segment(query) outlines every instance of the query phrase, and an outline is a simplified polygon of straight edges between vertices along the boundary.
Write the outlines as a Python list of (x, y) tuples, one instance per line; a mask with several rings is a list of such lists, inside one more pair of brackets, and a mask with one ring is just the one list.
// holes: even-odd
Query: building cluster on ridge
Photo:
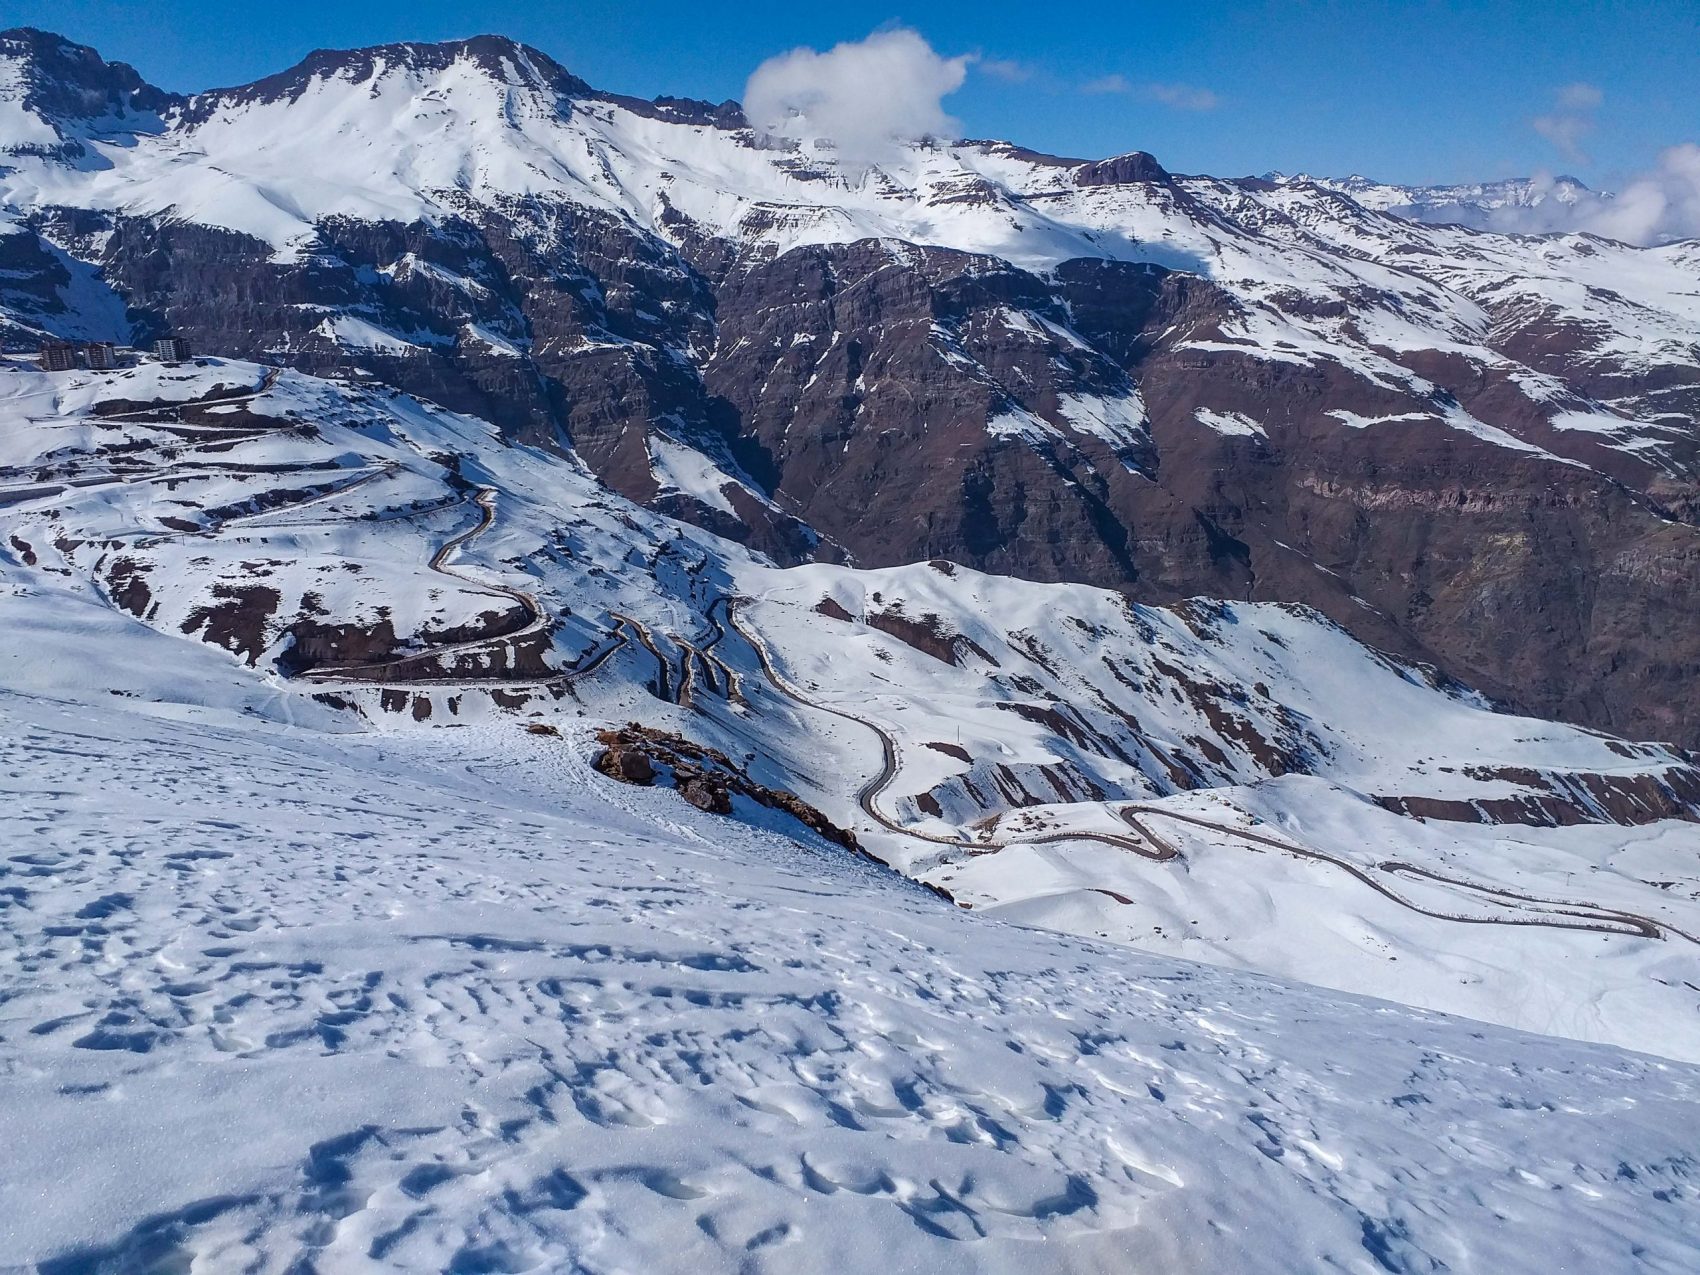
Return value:
[[(139, 355), (140, 351), (107, 341), (100, 341), (81, 344), (55, 340), (42, 343), (37, 360), (42, 371), (66, 371), (84, 367), (94, 370), (111, 370), (121, 366), (125, 360)], [(152, 342), (151, 353), (156, 360), (167, 363), (180, 363), (190, 360), (191, 354), (188, 343), (181, 337), (165, 337)]]

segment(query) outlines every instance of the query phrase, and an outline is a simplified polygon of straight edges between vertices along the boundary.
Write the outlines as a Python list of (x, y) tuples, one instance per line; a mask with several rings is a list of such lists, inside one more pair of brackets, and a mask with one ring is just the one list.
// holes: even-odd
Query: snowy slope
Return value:
[[(1178, 609), (1138, 608), (1099, 590), (1030, 584), (926, 565), (872, 573), (814, 566), (755, 576), (757, 603), (742, 609), (790, 683), (817, 706), (811, 728), (863, 750), (862, 775), (878, 774), (878, 738), (889, 740), (891, 757), (875, 807), (908, 834), (872, 842), (913, 876), (948, 889), (959, 902), (1025, 922), (1564, 1035), (1700, 1058), (1700, 1019), (1687, 975), (1700, 945), (1700, 837), (1688, 821), (1610, 815), (1587, 798), (1549, 819), (1535, 808), (1560, 793), (1605, 795), (1652, 773), (1687, 791), (1690, 771), (1678, 754), (1488, 710), (1479, 699), (1434, 685), (1430, 674), (1377, 657), (1319, 618), (1292, 608), (1198, 603)], [(889, 632), (894, 615), (919, 624)]]
[[(971, 907), (1062, 930), (1542, 1031), (1700, 1059), (1700, 1023), (1684, 973), (1700, 928), (1700, 872), (1692, 854), (1700, 775), (1682, 752), (1494, 712), (1478, 697), (1368, 650), (1310, 611), (1261, 603), (1136, 607), (1108, 591), (994, 578), (939, 562), (877, 572), (815, 565), (782, 571), (711, 535), (629, 505), (560, 456), (506, 443), (485, 423), (387, 392), (208, 359), (199, 367), (140, 366), (113, 373), (0, 371), (0, 561), (7, 578), (214, 649), (257, 704), (342, 730), (436, 729), (524, 719), (580, 727), (637, 720), (689, 734), (744, 759), (758, 782), (795, 791), (859, 835), (870, 852)], [(83, 672), (55, 658), (16, 684), (61, 692), (112, 682), (109, 661)]]
[[(400, 735), (327, 733), (290, 703), (248, 703), (216, 651), (155, 635), (89, 604), (9, 582), (0, 597), (7, 632), (54, 634), (55, 653), (12, 646), (0, 661), (7, 802), (14, 815), (0, 914), (9, 948), (0, 1045), (13, 1099), (0, 1114), (13, 1170), (0, 1189), (0, 1250), (21, 1269), (480, 1270), (931, 1271), (1078, 1270), (1684, 1272), (1698, 1261), (1692, 1165), (1700, 1071), (1612, 1050), (1529, 1037), (1046, 934), (963, 913), (827, 848), (731, 828), (659, 794), (612, 788), (567, 743), (525, 735), (514, 723)], [(60, 660), (86, 668), (120, 651), (130, 694), (17, 687)]]

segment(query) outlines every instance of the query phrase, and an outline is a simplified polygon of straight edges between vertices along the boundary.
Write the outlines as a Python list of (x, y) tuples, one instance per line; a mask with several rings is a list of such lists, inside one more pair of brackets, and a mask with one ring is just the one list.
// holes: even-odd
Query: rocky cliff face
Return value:
[(1097, 583), (1158, 603), (1190, 596), (1304, 602), (1376, 645), (1421, 658), (1519, 707), (1630, 734), (1700, 744), (1700, 631), (1686, 614), (1700, 590), (1700, 305), (1700, 252), (1691, 244), (1644, 251), (1581, 236), (1524, 241), (1399, 221), (1316, 185), (1177, 177), (1143, 153), (1087, 164), (989, 143), (916, 147), (905, 162), (854, 178), (821, 149), (755, 137), (735, 106), (602, 96), (539, 53), (496, 39), (322, 54), (257, 85), (179, 100), (55, 37), (11, 32), (0, 44), (26, 123), (0, 146), (0, 240), (8, 346), (27, 349), (44, 334), (181, 333), (199, 350), (384, 382), (496, 423), (513, 440), (575, 454), (615, 491), (793, 562), (822, 557), (875, 566), (938, 558), (1017, 577)]

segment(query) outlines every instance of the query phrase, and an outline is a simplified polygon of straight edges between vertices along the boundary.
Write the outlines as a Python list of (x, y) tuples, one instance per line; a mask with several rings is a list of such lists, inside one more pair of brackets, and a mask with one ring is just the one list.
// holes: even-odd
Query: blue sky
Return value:
[(799, 45), (828, 46), (896, 22), (915, 28), (942, 54), (978, 53), (982, 59), (945, 105), (969, 136), (1001, 136), (1041, 149), (1089, 157), (1145, 148), (1175, 170), (1237, 175), (1274, 168), (1428, 183), (1561, 170), (1606, 187), (1652, 165), (1661, 147), (1700, 139), (1700, 0), (1503, 0), (1328, 3), (1312, 0), (1169, 3), (1086, 0), (1065, 4), (886, 0), (824, 4), (655, 0), (404, 0), (280, 0), (239, 5), (220, 0), (3, 0), (0, 21), (50, 28), (136, 66), (153, 82), (182, 91), (244, 81), (282, 68), (312, 49), (498, 31), (536, 45), (600, 88), (649, 96), (665, 93), (716, 99), (741, 96), (747, 76), (763, 59)]

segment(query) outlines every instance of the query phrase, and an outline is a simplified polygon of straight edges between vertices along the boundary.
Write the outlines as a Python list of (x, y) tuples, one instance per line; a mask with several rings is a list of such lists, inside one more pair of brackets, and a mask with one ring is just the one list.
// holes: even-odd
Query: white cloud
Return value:
[(1700, 238), (1700, 145), (1686, 142), (1663, 151), (1657, 168), (1632, 180), (1613, 198), (1592, 200), (1578, 206), (1581, 216), (1579, 228), (1627, 242), (1649, 244), (1687, 238)]
[(1208, 111), (1216, 109), (1221, 103), (1219, 96), (1211, 90), (1191, 85), (1153, 83), (1145, 87), (1145, 95), (1163, 104), (1177, 109), (1191, 111)]
[(1024, 83), (1032, 79), (1035, 73), (1031, 67), (1017, 60), (981, 57), (975, 63), (975, 68), (978, 72), (1009, 83)]
[(1554, 145), (1567, 161), (1576, 164), (1586, 164), (1591, 161), (1581, 146), (1581, 141), (1593, 129), (1593, 120), (1574, 114), (1555, 113), (1533, 117), (1530, 122), (1535, 131)]
[(1557, 104), (1561, 109), (1572, 110), (1595, 110), (1603, 103), (1604, 97), (1602, 90), (1595, 86), (1584, 82), (1577, 82), (1563, 87), (1557, 94)]
[[(1489, 216), (1490, 228), (1507, 232), (1538, 233), (1580, 231), (1630, 243), (1648, 245), (1700, 237), (1700, 145), (1688, 141), (1663, 150), (1656, 167), (1629, 180), (1616, 195), (1588, 191), (1573, 200), (1542, 197), (1528, 206), (1499, 208)], [(1581, 143), (1595, 129), (1595, 114), (1604, 102), (1604, 92), (1593, 84), (1577, 82), (1560, 87), (1554, 94), (1554, 109), (1529, 121), (1536, 132), (1552, 143), (1570, 164), (1590, 163)], [(1551, 177), (1538, 177), (1536, 182), (1554, 183)]]
[(1134, 85), (1124, 76), (1118, 73), (1114, 73), (1089, 81), (1081, 86), (1081, 92), (1089, 94), (1111, 94), (1128, 93), (1133, 91)]
[(1532, 128), (1554, 145), (1570, 164), (1585, 164), (1592, 162), (1582, 148), (1582, 142), (1595, 126), (1594, 113), (1604, 101), (1604, 94), (1598, 87), (1578, 81), (1563, 87), (1555, 93), (1555, 107), (1551, 112), (1533, 117), (1530, 122)]
[(1136, 83), (1120, 73), (1112, 73), (1080, 85), (1080, 92), (1096, 95), (1115, 94), (1136, 95), (1175, 109), (1190, 111), (1211, 111), (1221, 105), (1220, 96), (1210, 89), (1181, 83)]
[(856, 171), (899, 158), (902, 143), (930, 137), (955, 138), (960, 124), (943, 110), (942, 99), (962, 86), (971, 57), (943, 58), (915, 31), (899, 28), (876, 32), (862, 41), (841, 44), (826, 52), (801, 47), (763, 62), (750, 77), (744, 96), (745, 113), (754, 128), (772, 135), (831, 139), (844, 166)]
[[(1633, 244), (1649, 245), (1700, 237), (1700, 144), (1685, 143), (1665, 149), (1656, 168), (1629, 181), (1617, 195), (1589, 191), (1570, 203), (1547, 197), (1528, 206), (1498, 208), (1489, 215), (1489, 229), (1515, 233), (1587, 232)], [(1552, 177), (1537, 178), (1552, 188)]]

